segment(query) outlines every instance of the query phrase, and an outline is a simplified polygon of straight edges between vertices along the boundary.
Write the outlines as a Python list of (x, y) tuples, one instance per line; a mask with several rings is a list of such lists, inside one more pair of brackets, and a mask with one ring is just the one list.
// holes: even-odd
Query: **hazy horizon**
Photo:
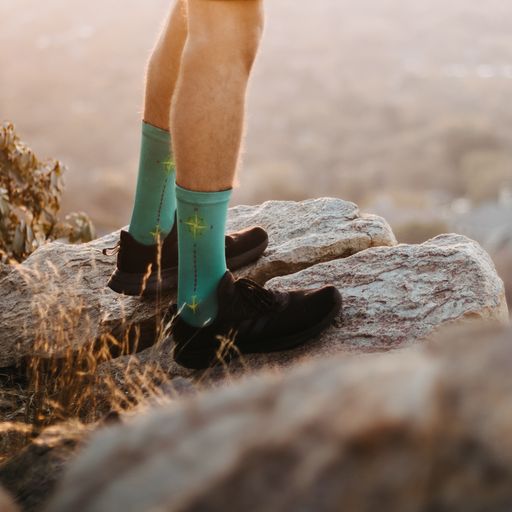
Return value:
[[(248, 102), (247, 133), (240, 176), (241, 187), (235, 191), (234, 202), (256, 203), (268, 199), (299, 199), (333, 194), (375, 208), (381, 194), (408, 197), (417, 203), (420, 194), (427, 203), (466, 195), (466, 176), (489, 152), (501, 186), (511, 181), (510, 151), (512, 116), (507, 107), (512, 85), (512, 51), (507, 41), (512, 4), (492, 0), (484, 5), (475, 0), (431, 0), (322, 0), (300, 3), (295, 0), (268, 0), (265, 36), (251, 84)], [(83, 210), (90, 214), (101, 233), (128, 223), (135, 184), (145, 63), (168, 8), (168, 1), (157, 0), (117, 2), (47, 0), (44, 4), (31, 0), (0, 2), (0, 57), (2, 73), (0, 108), (2, 119), (13, 120), (22, 136), (41, 156), (56, 157), (69, 166), (63, 211)]]

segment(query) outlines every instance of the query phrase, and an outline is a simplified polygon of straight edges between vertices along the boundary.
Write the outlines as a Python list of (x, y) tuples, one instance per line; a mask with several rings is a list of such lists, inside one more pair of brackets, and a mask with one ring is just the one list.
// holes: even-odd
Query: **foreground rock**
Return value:
[[(42, 505), (48, 498), (53, 491), (57, 483), (62, 477), (65, 467), (76, 453), (79, 447), (88, 434), (92, 431), (92, 427), (86, 427), (77, 422), (71, 422), (49, 428), (45, 431), (28, 446), (0, 467), (0, 483), (14, 496), (24, 512), (40, 511)], [(4, 512), (0, 498), (0, 511)]]
[(7, 494), (7, 493), (0, 488), (0, 511), (5, 512), (18, 512), (19, 509), (15, 506), (13, 500)]
[(261, 375), (237, 386), (218, 390), (179, 405), (155, 410), (122, 427), (113, 427), (98, 434), (72, 466), (47, 511), (51, 512), (120, 510), (137, 512), (153, 510), (186, 511), (208, 510), (287, 511), (292, 510), (409, 512), (429, 510), (472, 511), (506, 511), (512, 508), (512, 334), (510, 330), (481, 334), (467, 333), (454, 340), (425, 348), (315, 362), (278, 377)]
[[(104, 287), (113, 267), (115, 258), (104, 256), (100, 250), (115, 245), (119, 233), (115, 233), (84, 245), (50, 244), (38, 250), (21, 265), (0, 276), (3, 305), (0, 315), (0, 368), (19, 363), (27, 355), (69, 352), (111, 333), (117, 340), (125, 340), (130, 329), (136, 325), (141, 331), (136, 341), (142, 346), (153, 343), (159, 321), (171, 297), (163, 297), (159, 302), (119, 296)], [(270, 245), (264, 256), (257, 264), (240, 273), (262, 282), (279, 275), (286, 275), (317, 263), (350, 255), (370, 247), (394, 245), (396, 241), (387, 223), (381, 217), (360, 215), (356, 205), (337, 199), (323, 198), (299, 203), (271, 201), (258, 206), (235, 207), (230, 210), (228, 227), (230, 231), (258, 223), (269, 231)]]
[[(350, 257), (322, 263), (288, 276), (275, 278), (267, 283), (268, 287), (277, 289), (312, 288), (333, 283), (341, 290), (344, 306), (332, 326), (313, 341), (295, 350), (265, 355), (251, 355), (227, 369), (227, 374), (245, 373), (251, 369), (290, 366), (302, 359), (344, 353), (359, 353), (381, 351), (403, 347), (421, 342), (443, 326), (472, 319), (493, 320), (504, 323), (508, 322), (508, 312), (503, 283), (497, 274), (489, 256), (476, 242), (459, 235), (442, 235), (420, 245), (403, 245), (375, 248), (360, 252)], [(138, 354), (139, 366), (156, 365), (169, 375), (193, 376), (192, 372), (185, 370), (172, 362), (171, 346), (158, 346)], [(126, 358), (103, 365), (120, 384), (132, 362)], [(218, 368), (209, 372), (211, 378), (217, 380), (226, 376), (226, 369)], [(201, 373), (198, 377), (203, 384), (207, 378)]]

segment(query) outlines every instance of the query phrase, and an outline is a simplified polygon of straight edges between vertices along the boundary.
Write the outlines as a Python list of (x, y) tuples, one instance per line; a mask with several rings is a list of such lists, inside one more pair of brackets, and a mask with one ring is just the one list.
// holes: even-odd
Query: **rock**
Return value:
[[(172, 296), (163, 297), (158, 301), (119, 296), (105, 287), (105, 283), (114, 266), (114, 258), (102, 255), (102, 249), (115, 245), (119, 234), (116, 232), (87, 244), (77, 245), (51, 243), (37, 250), (22, 264), (0, 279), (3, 298), (3, 307), (0, 313), (0, 368), (18, 364), (27, 356), (55, 356), (66, 357), (66, 353), (88, 345), (101, 338), (109, 340), (111, 335), (126, 344), (138, 343), (140, 349), (154, 342), (163, 315)], [(240, 273), (263, 282), (270, 278), (291, 273), (322, 261), (343, 257), (376, 245), (394, 245), (396, 241), (387, 223), (379, 217), (360, 214), (356, 205), (337, 199), (323, 198), (299, 203), (270, 201), (259, 206), (234, 207), (229, 211), (229, 230), (257, 224), (268, 229), (270, 240), (269, 247), (261, 261)]]
[(18, 512), (19, 509), (16, 507), (13, 501), (4, 490), (0, 488), (0, 511), (5, 512)]
[[(2, 262), (1, 260), (0, 262), (0, 279), (7, 276), (11, 271), (12, 270), (12, 266)], [(0, 256), (1, 258), (1, 254), (0, 252)]]
[[(318, 264), (291, 275), (270, 280), (266, 285), (273, 289), (313, 288), (333, 283), (337, 285), (343, 296), (342, 310), (331, 326), (315, 340), (297, 349), (279, 353), (250, 355), (227, 368), (219, 367), (209, 371), (206, 377), (202, 372), (196, 375), (202, 384), (262, 368), (290, 366), (305, 358), (324, 357), (342, 353), (359, 353), (381, 351), (400, 348), (421, 342), (443, 326), (476, 318), (508, 323), (508, 311), (503, 282), (499, 277), (489, 256), (476, 242), (459, 235), (441, 235), (420, 245), (401, 245), (368, 249), (349, 257)], [(137, 355), (141, 365), (156, 364), (167, 374), (190, 377), (195, 374), (180, 367), (172, 361), (171, 346), (156, 346)], [(116, 361), (117, 375), (124, 375), (130, 358)], [(103, 368), (111, 367), (112, 363), (106, 363)]]
[(346, 257), (371, 247), (396, 245), (396, 240), (388, 224), (381, 217), (367, 214), (361, 215), (356, 205), (352, 203), (332, 198), (323, 198), (301, 202), (281, 201), (268, 201), (259, 206), (239, 206), (232, 208), (227, 227), (229, 231), (235, 231), (249, 225), (261, 225), (269, 232), (270, 246), (260, 260), (243, 270), (240, 274), (263, 283), (274, 277), (293, 273), (317, 263)]
[[(336, 283), (343, 295), (343, 307), (340, 316), (332, 327), (319, 338), (321, 355), (327, 355), (344, 350), (360, 352), (370, 352), (402, 347), (420, 342), (429, 336), (437, 329), (447, 324), (476, 318), (507, 323), (509, 317), (503, 282), (497, 274), (492, 260), (479, 244), (464, 236), (449, 234), (436, 237), (420, 245), (401, 244), (390, 248), (377, 248), (361, 252), (349, 258), (316, 265), (293, 275), (273, 279), (267, 283), (268, 287), (277, 289), (304, 288), (313, 288), (329, 283)], [(309, 345), (303, 352), (312, 353)]]
[(260, 375), (233, 386), (207, 393), (185, 402), (156, 409), (121, 426), (107, 428), (93, 437), (85, 451), (74, 461), (46, 512), (75, 512), (168, 510), (191, 511), (208, 510), (287, 511), (291, 510), (408, 512), (445, 509), (451, 512), (506, 511), (512, 508), (512, 330), (492, 330), (483, 333), (465, 332), (454, 339), (382, 354), (371, 354), (315, 361), (280, 375)]
[[(375, 496), (389, 496), (389, 510), (406, 510), (413, 497), (395, 492), (398, 483), (422, 489), (430, 486), (433, 446), (430, 436), (447, 417), (437, 394), (445, 382), (445, 364), (455, 358), (446, 351), (436, 354), (411, 348), (446, 326), (476, 319), (507, 323), (508, 313), (503, 284), (489, 257), (477, 243), (458, 235), (443, 235), (420, 245), (398, 245), (384, 220), (359, 214), (355, 205), (332, 198), (299, 203), (271, 202), (255, 207), (235, 207), (230, 212), (229, 231), (260, 223), (270, 232), (270, 247), (258, 262), (238, 272), (278, 289), (309, 288), (335, 283), (341, 290), (345, 304), (330, 328), (302, 348), (284, 353), (248, 356), (234, 364), (204, 372), (191, 372), (173, 363), (171, 343), (162, 341), (160, 320), (172, 295), (151, 300), (118, 296), (104, 287), (114, 262), (100, 251), (116, 243), (118, 232), (86, 245), (48, 244), (0, 279), (6, 306), (0, 314), (0, 367), (29, 362), (29, 383), (35, 386), (34, 397), (51, 397), (51, 402), (38, 404), (93, 423), (100, 418), (121, 440), (109, 439), (103, 460), (101, 437), (77, 467), (90, 471), (87, 461), (94, 455), (98, 470), (89, 483), (62, 492), (66, 510), (154, 509), (212, 510), (228, 506), (229, 486), (241, 487), (233, 502), (239, 510), (329, 510), (329, 504), (340, 501), (332, 482), (341, 474), (364, 472), (370, 482), (376, 481)], [(73, 432), (50, 430), (0, 468), (0, 480), (27, 510), (39, 510), (94, 425)], [(262, 367), (277, 374), (208, 394), (211, 404), (201, 398), (206, 387), (218, 386)], [(364, 465), (373, 455), (373, 448), (384, 462), (398, 452), (406, 464), (386, 476)], [(118, 485), (136, 488), (142, 482), (156, 482), (139, 499), (128, 492), (127, 502), (114, 503), (110, 490)], [(281, 498), (270, 488), (252, 504), (251, 490), (274, 478), (285, 491)], [(359, 482), (348, 480), (348, 496), (364, 510), (368, 506)], [(320, 420), (317, 431), (311, 415), (321, 419), (329, 417), (331, 404), (335, 429)], [(290, 377), (282, 370), (308, 360), (311, 369), (294, 370)], [(239, 480), (235, 469), (240, 459), (248, 460)], [(369, 352), (407, 349), (378, 358)], [(293, 489), (287, 489), (280, 472), (292, 476)], [(174, 477), (169, 486), (156, 474), (161, 471)], [(135, 427), (118, 427), (121, 411), (129, 411), (122, 421)], [(159, 405), (159, 412), (147, 414), (145, 409)], [(138, 456), (142, 462), (139, 470), (131, 467)], [(297, 405), (303, 392), (306, 410)], [(376, 424), (371, 423), (372, 408), (376, 414)], [(378, 440), (366, 443), (376, 431)], [(110, 343), (108, 352), (98, 342)], [(423, 456), (431, 466), (418, 463)], [(200, 465), (193, 457), (205, 456)], [(319, 357), (337, 362), (318, 362)], [(266, 461), (269, 453), (277, 462)], [(304, 493), (297, 488), (305, 481)], [(226, 441), (232, 434), (233, 447)]]
[[(16, 497), (18, 504), (22, 507), (24, 512), (40, 511), (44, 502), (48, 499), (62, 475), (66, 466), (76, 453), (81, 444), (92, 429), (92, 427), (86, 427), (76, 422), (71, 422), (54, 426), (47, 429), (29, 445), (5, 463), (0, 466), (0, 483)], [(0, 497), (0, 512), (5, 510), (1, 507), (1, 498)]]

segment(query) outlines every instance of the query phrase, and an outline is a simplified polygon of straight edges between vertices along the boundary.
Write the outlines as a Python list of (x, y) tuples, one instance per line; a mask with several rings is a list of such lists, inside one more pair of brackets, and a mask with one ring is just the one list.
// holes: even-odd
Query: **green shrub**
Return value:
[(11, 123), (3, 123), (0, 127), (0, 262), (20, 262), (48, 240), (62, 239), (71, 242), (86, 242), (94, 238), (94, 227), (85, 213), (74, 213), (69, 215), (61, 222), (58, 217), (63, 186), (62, 177), (64, 169), (61, 163), (55, 160), (40, 161), (29, 147), (21, 141)]

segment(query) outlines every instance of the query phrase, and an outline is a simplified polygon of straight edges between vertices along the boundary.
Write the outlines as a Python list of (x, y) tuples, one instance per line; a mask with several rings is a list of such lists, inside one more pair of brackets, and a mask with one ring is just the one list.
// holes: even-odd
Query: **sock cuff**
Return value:
[(232, 194), (232, 188), (220, 191), (209, 192), (195, 191), (183, 188), (176, 184), (176, 198), (180, 201), (189, 204), (197, 205), (198, 204), (220, 204), (229, 202)]
[(144, 121), (142, 123), (142, 130), (143, 136), (151, 139), (155, 141), (167, 144), (170, 144), (170, 132), (159, 128)]

